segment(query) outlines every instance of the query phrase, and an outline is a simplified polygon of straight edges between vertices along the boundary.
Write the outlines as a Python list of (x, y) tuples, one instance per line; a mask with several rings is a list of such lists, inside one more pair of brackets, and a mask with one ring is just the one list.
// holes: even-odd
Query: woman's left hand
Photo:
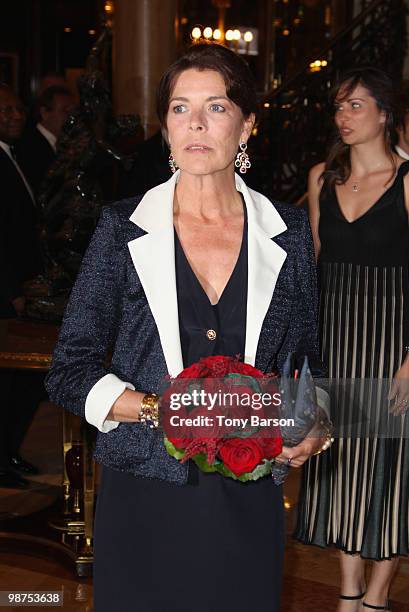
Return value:
[(293, 447), (287, 447), (283, 446), (282, 453), (275, 458), (275, 461), (292, 467), (301, 467), (311, 456), (322, 448), (327, 439), (325, 435), (322, 437), (309, 437), (305, 439), (300, 443)]
[(391, 414), (397, 416), (405, 413), (409, 407), (409, 359), (408, 356), (397, 371), (393, 380), (388, 397), (389, 400), (395, 400), (390, 409)]

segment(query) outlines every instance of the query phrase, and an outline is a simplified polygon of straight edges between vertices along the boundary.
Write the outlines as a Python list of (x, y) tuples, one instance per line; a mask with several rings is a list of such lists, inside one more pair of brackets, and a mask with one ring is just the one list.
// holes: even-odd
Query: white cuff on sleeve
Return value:
[(125, 382), (120, 379), (114, 374), (110, 373), (98, 380), (91, 389), (87, 396), (85, 404), (85, 417), (88, 422), (96, 427), (101, 432), (106, 433), (116, 428), (120, 422), (106, 419), (109, 412), (118, 397), (127, 389), (135, 390), (135, 388), (131, 383)]

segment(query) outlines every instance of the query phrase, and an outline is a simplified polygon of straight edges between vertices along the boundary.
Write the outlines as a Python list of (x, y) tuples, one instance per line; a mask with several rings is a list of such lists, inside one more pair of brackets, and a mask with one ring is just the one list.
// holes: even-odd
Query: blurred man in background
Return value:
[(64, 124), (74, 107), (73, 97), (68, 89), (59, 85), (55, 85), (44, 90), (40, 95), (35, 106), (35, 116), (36, 124), (27, 129), (16, 147), (18, 160), (37, 198), (48, 170), (56, 157), (56, 144)]
[[(32, 189), (16, 159), (14, 146), (22, 134), (25, 122), (25, 111), (21, 101), (7, 85), (0, 84), (0, 235), (0, 318), (11, 318), (23, 315), (25, 303), (23, 287), (24, 282), (36, 276), (42, 269), (41, 255), (37, 227), (38, 223), (36, 205)], [(18, 450), (30, 423), (39, 401), (43, 395), (42, 377), (36, 374), (7, 370), (0, 370), (1, 397), (0, 402), (1, 419), (0, 436), (0, 487), (25, 488), (29, 482), (20, 473), (33, 474), (37, 472), (36, 468), (19, 456)]]

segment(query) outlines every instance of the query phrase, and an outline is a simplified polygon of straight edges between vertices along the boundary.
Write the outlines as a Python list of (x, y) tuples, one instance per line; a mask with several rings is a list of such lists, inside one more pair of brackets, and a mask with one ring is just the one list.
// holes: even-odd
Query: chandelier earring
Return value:
[(251, 167), (251, 163), (248, 154), (246, 153), (247, 145), (244, 141), (239, 144), (240, 151), (237, 154), (235, 162), (235, 166), (239, 169), (240, 174), (245, 174), (250, 167)]
[(168, 160), (169, 165), (172, 173), (175, 173), (178, 168), (177, 164), (174, 158), (173, 157), (172, 153), (170, 153)]

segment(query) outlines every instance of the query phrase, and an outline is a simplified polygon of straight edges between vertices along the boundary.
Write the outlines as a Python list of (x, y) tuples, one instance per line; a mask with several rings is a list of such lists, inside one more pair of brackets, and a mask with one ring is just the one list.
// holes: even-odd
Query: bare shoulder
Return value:
[(325, 168), (325, 164), (326, 163), (322, 162), (315, 165), (310, 169), (309, 176), (309, 182), (311, 186), (313, 186), (320, 187), (322, 183), (322, 177), (321, 179), (322, 174)]

